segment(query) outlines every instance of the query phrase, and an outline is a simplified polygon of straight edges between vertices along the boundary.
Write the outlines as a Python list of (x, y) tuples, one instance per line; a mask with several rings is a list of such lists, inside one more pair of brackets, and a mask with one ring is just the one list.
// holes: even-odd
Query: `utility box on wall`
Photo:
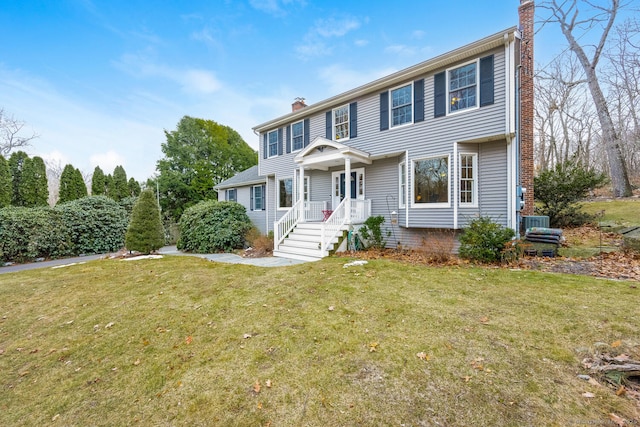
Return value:
[(528, 229), (535, 227), (545, 228), (549, 228), (549, 216), (523, 216), (522, 226), (525, 232)]

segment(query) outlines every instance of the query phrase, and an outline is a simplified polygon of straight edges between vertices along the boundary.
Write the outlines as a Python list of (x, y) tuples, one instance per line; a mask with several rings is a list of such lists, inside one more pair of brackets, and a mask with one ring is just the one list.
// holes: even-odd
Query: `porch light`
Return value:
[(392, 211), (394, 212), (391, 212), (391, 224), (397, 224), (398, 222), (398, 215), (396, 211)]

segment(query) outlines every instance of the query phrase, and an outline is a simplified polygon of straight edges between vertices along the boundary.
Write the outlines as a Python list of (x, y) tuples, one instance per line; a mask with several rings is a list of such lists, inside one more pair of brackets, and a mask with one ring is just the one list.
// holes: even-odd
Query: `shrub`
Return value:
[(494, 222), (488, 217), (482, 217), (472, 220), (468, 227), (464, 229), (463, 233), (460, 238), (461, 245), (459, 251), (459, 255), (464, 258), (484, 263), (496, 262), (501, 260), (503, 251), (510, 240), (515, 236), (515, 232), (511, 228), (506, 228)]
[(586, 197), (591, 190), (603, 186), (606, 181), (605, 175), (586, 168), (572, 160), (556, 165), (554, 169), (544, 171), (534, 178), (534, 197), (542, 205), (535, 208), (539, 214), (549, 216), (550, 227), (579, 226), (593, 219), (594, 217), (582, 211), (578, 202)]
[(439, 263), (445, 263), (451, 260), (456, 241), (455, 230), (443, 229), (441, 230), (430, 230), (423, 233), (421, 240), (421, 249), (425, 254), (430, 262)]
[[(131, 216), (133, 209), (135, 205), (138, 200), (138, 197), (134, 196), (129, 196), (122, 199), (117, 203), (126, 210), (128, 215)], [(155, 200), (155, 195), (154, 198)]]
[(70, 253), (69, 243), (64, 240), (65, 233), (64, 227), (59, 216), (54, 210), (44, 207), (33, 208), (15, 207), (0, 208), (0, 259), (7, 261), (27, 262), (40, 257), (45, 258), (65, 256)]
[[(363, 226), (359, 229), (359, 233), (363, 239), (367, 242), (368, 246), (377, 249), (383, 249), (386, 245), (386, 240), (383, 234), (382, 225), (386, 219), (382, 216), (371, 216), (365, 221)], [(390, 236), (391, 232), (387, 230), (386, 237)]]
[(208, 200), (199, 203), (185, 210), (180, 219), (180, 238), (178, 242), (178, 249), (199, 253), (205, 253), (225, 251), (242, 248), (245, 242), (245, 234), (252, 228), (252, 224), (246, 213), (246, 209), (241, 204), (234, 202), (221, 202), (213, 200)]
[(54, 208), (59, 214), (67, 234), (66, 239), (69, 243), (73, 254), (100, 253), (116, 251), (124, 247), (125, 234), (128, 224), (128, 216), (126, 210), (111, 198), (104, 196), (90, 196), (68, 202), (58, 205)]
[(248, 245), (252, 248), (255, 255), (260, 256), (268, 254), (273, 251), (274, 242), (273, 233), (272, 231), (267, 235), (262, 234), (257, 228), (253, 227), (246, 233), (245, 238)]
[(133, 208), (130, 221), (125, 237), (126, 248), (131, 251), (138, 251), (147, 254), (162, 247), (164, 243), (164, 230), (160, 216), (160, 211), (153, 192), (150, 190), (144, 190), (138, 199)]

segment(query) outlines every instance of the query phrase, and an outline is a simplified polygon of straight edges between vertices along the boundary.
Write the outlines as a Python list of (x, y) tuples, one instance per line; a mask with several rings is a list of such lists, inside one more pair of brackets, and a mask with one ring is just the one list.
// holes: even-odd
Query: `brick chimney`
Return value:
[(534, 190), (533, 186), (534, 168), (534, 143), (533, 139), (534, 129), (533, 123), (534, 117), (534, 62), (533, 58), (534, 48), (534, 12), (535, 6), (533, 0), (520, 0), (519, 13), (519, 20), (521, 36), (521, 42), (520, 93), (520, 185), (526, 189), (525, 198), (525, 205), (521, 215), (534, 215)]
[(305, 99), (300, 97), (297, 97), (292, 105), (292, 112), (295, 112), (307, 106), (304, 101), (305, 101)]

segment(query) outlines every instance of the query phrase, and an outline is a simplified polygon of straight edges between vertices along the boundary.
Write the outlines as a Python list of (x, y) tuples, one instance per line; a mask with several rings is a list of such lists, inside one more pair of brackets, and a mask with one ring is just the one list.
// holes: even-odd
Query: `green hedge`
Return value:
[(9, 207), (0, 209), (0, 261), (24, 262), (39, 258), (57, 258), (82, 254), (111, 252), (121, 249), (124, 245), (124, 238), (129, 219), (127, 211), (110, 198), (103, 196), (91, 196), (61, 204), (53, 208), (27, 208)]
[(243, 247), (245, 242), (245, 236), (248, 230), (252, 228), (252, 224), (243, 205), (235, 202), (221, 202), (209, 200), (200, 202), (184, 211), (180, 219), (180, 238), (178, 242), (178, 249), (199, 253), (209, 253), (225, 251), (229, 251)]

